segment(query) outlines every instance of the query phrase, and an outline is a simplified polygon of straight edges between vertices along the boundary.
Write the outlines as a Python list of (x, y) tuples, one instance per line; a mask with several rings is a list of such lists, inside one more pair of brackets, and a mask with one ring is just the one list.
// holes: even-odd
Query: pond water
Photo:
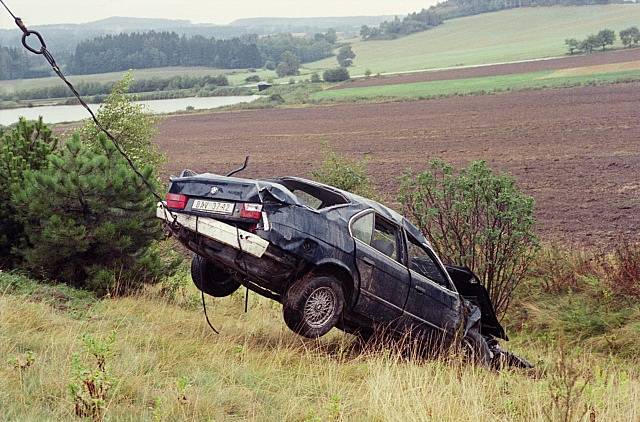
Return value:
[[(78, 105), (45, 106), (37, 107), (0, 110), (0, 125), (9, 125), (18, 121), (19, 117), (24, 117), (28, 119), (36, 119), (41, 115), (46, 123), (56, 123), (76, 121), (88, 118), (89, 116), (86, 110)], [(261, 97), (257, 95), (251, 96), (198, 97), (142, 101), (136, 102), (147, 106), (152, 113), (169, 113), (184, 110), (190, 106), (196, 109), (209, 109), (253, 101)], [(95, 112), (100, 106), (96, 104), (89, 105)]]

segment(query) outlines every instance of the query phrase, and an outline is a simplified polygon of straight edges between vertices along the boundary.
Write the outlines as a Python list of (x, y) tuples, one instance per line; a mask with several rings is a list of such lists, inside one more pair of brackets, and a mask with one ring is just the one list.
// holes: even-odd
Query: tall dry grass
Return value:
[[(209, 312), (222, 335), (214, 335), (204, 322), (202, 313), (187, 296), (172, 303), (154, 294), (95, 302), (80, 313), (24, 295), (0, 294), (0, 420), (57, 420), (74, 418), (74, 404), (67, 387), (71, 379), (71, 355), (81, 351), (81, 335), (87, 332), (104, 339), (114, 330), (117, 338), (108, 366), (114, 381), (104, 408), (107, 420), (228, 420), (327, 421), (331, 420), (368, 421), (432, 421), (559, 420), (562, 409), (556, 407), (554, 395), (563, 395), (563, 366), (557, 363), (558, 349), (542, 341), (519, 337), (509, 346), (538, 364), (534, 371), (504, 371), (499, 373), (463, 364), (459, 359), (425, 360), (407, 359), (401, 354), (379, 349), (364, 351), (354, 346), (353, 339), (337, 331), (318, 341), (305, 340), (291, 333), (282, 322), (279, 308), (252, 295), (249, 313), (244, 315), (241, 295), (210, 302)], [(604, 421), (640, 421), (640, 388), (638, 360), (617, 358), (567, 346), (565, 363), (585, 386), (571, 404), (576, 413)], [(28, 351), (33, 353), (33, 363), (24, 369), (16, 362), (23, 361)], [(81, 358), (90, 364), (90, 358), (81, 353)]]

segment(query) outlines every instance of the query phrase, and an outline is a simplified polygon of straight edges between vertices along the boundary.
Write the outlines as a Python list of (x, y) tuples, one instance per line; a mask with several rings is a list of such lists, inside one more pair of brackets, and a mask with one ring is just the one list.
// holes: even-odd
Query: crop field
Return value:
[[(527, 61), (493, 65), (480, 65), (463, 68), (408, 73), (355, 79), (333, 87), (335, 89), (377, 86), (436, 81), (478, 78), (482, 77), (519, 74), (556, 70), (568, 70), (566, 75), (602, 73), (633, 69), (638, 69), (637, 65), (640, 61), (640, 49), (634, 48), (630, 49), (613, 50), (591, 54), (585, 54), (546, 59), (536, 59)], [(557, 72), (558, 75), (565, 76), (564, 72)], [(551, 75), (557, 74), (554, 71)]]
[(615, 83), (621, 81), (635, 81), (640, 80), (640, 62), (630, 62), (625, 71), (620, 63), (616, 65), (610, 72), (603, 72), (607, 67), (601, 66), (590, 68), (576, 68), (559, 71), (545, 71), (529, 73), (472, 78), (425, 82), (408, 83), (357, 88), (347, 88), (327, 90), (314, 93), (311, 97), (314, 100), (344, 101), (398, 99), (418, 99), (442, 96), (500, 92), (502, 91), (553, 88)]
[[(581, 38), (605, 28), (617, 31), (633, 25), (640, 25), (640, 5), (621, 5), (524, 8), (453, 19), (434, 29), (395, 40), (356, 42), (351, 45), (357, 56), (351, 69), (352, 75), (362, 75), (367, 69), (375, 73), (381, 73), (494, 63), (566, 55), (564, 43), (565, 38)], [(336, 58), (331, 58), (305, 65), (309, 69), (320, 69), (336, 67)]]
[(246, 174), (252, 176), (293, 175), (308, 176), (323, 158), (322, 144), (327, 143), (333, 148), (355, 158), (367, 157), (372, 178), (389, 203), (393, 205), (399, 177), (408, 169), (421, 170), (431, 158), (438, 157), (459, 165), (478, 159), (486, 160), (491, 166), (514, 175), (522, 188), (536, 200), (538, 228), (544, 239), (589, 245), (613, 242), (621, 234), (636, 236), (640, 229), (640, 187), (637, 170), (640, 166), (640, 126), (636, 107), (640, 100), (640, 82), (609, 85), (506, 93), (497, 95), (454, 97), (425, 101), (342, 105), (200, 114), (169, 117), (162, 121), (157, 141), (169, 158), (166, 174), (175, 174), (185, 168), (201, 171), (225, 172), (241, 163), (245, 155), (250, 155), (252, 161)]

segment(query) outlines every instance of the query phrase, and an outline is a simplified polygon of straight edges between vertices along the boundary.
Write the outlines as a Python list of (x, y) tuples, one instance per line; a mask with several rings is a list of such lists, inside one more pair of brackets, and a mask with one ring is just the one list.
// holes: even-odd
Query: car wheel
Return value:
[(289, 287), (283, 301), (283, 313), (285, 322), (290, 329), (298, 334), (308, 338), (318, 338), (329, 332), (340, 320), (344, 307), (344, 295), (342, 284), (332, 276), (316, 276), (310, 275), (299, 280)]
[(463, 340), (464, 349), (465, 353), (470, 360), (477, 365), (488, 367), (491, 365), (492, 358), (492, 354), (486, 341), (482, 335), (476, 330), (469, 330)]
[(240, 287), (240, 283), (236, 281), (225, 271), (198, 254), (194, 254), (192, 259), (191, 268), (191, 273), (192, 279), (197, 288), (207, 294), (216, 297), (225, 297), (231, 295)]

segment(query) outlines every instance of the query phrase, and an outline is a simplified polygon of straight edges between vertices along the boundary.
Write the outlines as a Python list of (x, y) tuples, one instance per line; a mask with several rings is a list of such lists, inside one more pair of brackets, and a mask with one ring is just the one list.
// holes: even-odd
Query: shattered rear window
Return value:
[(348, 204), (349, 202), (344, 196), (339, 193), (321, 186), (314, 185), (305, 183), (298, 180), (282, 179), (279, 182), (293, 193), (298, 199), (302, 203), (310, 208), (317, 210), (343, 204)]

